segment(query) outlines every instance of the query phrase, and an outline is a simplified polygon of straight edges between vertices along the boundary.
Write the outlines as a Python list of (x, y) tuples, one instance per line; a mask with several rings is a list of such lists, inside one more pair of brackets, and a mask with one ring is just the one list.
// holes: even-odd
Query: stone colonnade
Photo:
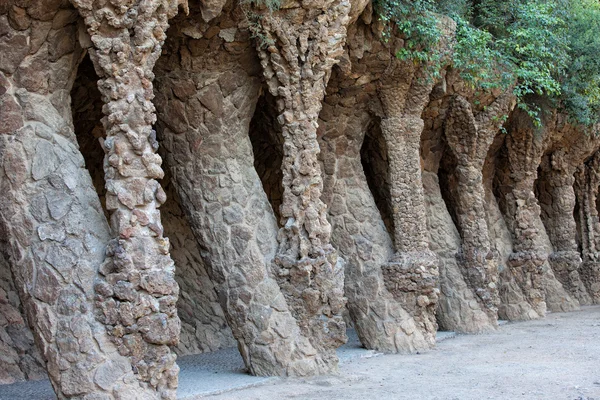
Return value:
[(600, 153), (596, 152), (587, 162), (579, 166), (575, 175), (575, 191), (579, 207), (578, 219), (583, 262), (579, 270), (580, 277), (584, 283), (593, 304), (600, 304), (600, 256), (598, 253), (599, 249), (600, 229), (598, 203), (598, 190), (600, 186)]
[[(256, 375), (304, 376), (336, 371), (338, 360), (335, 350), (346, 341), (346, 322), (353, 325), (365, 347), (387, 352), (418, 352), (434, 347), (437, 324), (468, 333), (495, 329), (498, 318), (527, 319), (543, 317), (547, 309), (564, 311), (600, 301), (598, 199), (598, 140), (554, 115), (542, 130), (516, 109), (511, 94), (497, 92), (484, 110), (449, 80), (445, 65), (438, 80), (425, 75), (430, 67), (397, 60), (394, 55), (404, 42), (395, 37), (384, 43), (370, 3), (344, 0), (304, 1), (275, 10), (220, 1), (189, 5), (167, 0), (93, 2), (84, 0), (35, 2), (12, 0), (0, 7), (0, 212), (2, 268), (10, 268), (17, 293), (58, 398), (89, 399), (175, 399), (179, 372), (174, 351), (181, 335), (176, 303), (180, 294), (159, 208), (167, 199), (161, 184), (163, 158), (222, 308), (249, 372)], [(70, 94), (80, 62), (87, 52), (93, 62), (103, 103), (105, 204), (104, 211), (74, 133)], [(281, 194), (276, 211), (253, 164), (264, 157), (253, 152), (256, 107), (269, 95), (272, 116), (281, 137)], [(505, 225), (508, 255), (499, 255), (489, 191)], [(442, 20), (446, 38), (453, 36), (454, 25)], [(450, 39), (439, 44), (442, 54), (450, 52)], [(486, 165), (495, 173), (485, 176)]]

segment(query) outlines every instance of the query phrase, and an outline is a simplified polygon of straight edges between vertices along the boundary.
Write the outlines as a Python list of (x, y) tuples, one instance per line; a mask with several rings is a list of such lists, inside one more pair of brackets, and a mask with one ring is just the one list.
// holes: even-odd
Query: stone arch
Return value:
[(98, 76), (88, 53), (87, 52), (78, 67), (76, 77), (71, 92), (71, 109), (75, 135), (82, 155), (84, 159), (86, 168), (89, 172), (94, 186), (101, 202), (105, 216), (110, 217), (106, 208), (106, 193), (103, 164), (105, 154), (101, 144), (105, 137), (105, 132), (101, 120), (103, 116), (101, 94), (98, 88)]
[(581, 200), (577, 195), (575, 199), (575, 204), (573, 210), (573, 217), (575, 221), (576, 226), (575, 235), (575, 240), (577, 247), (578, 252), (583, 255), (583, 245), (582, 241), (583, 237), (582, 232), (582, 222), (580, 216), (582, 211), (580, 203)]
[(598, 240), (600, 229), (599, 219), (598, 200), (599, 185), (598, 184), (598, 166), (600, 153), (597, 152), (579, 166), (575, 175), (575, 191), (579, 208), (579, 219), (578, 217), (581, 241), (583, 262), (580, 271), (581, 277), (595, 305), (600, 303), (600, 273), (598, 251)]
[[(428, 228), (431, 247), (440, 260), (440, 299), (436, 313), (438, 324), (442, 329), (468, 333), (478, 333), (493, 330), (497, 325), (495, 291), (489, 290), (497, 281), (495, 260), (492, 256), (492, 244), (488, 237), (485, 191), (483, 176), (483, 166), (489, 143), (496, 133), (485, 125), (476, 123), (481, 110), (473, 105), (475, 96), (461, 85), (462, 80), (455, 70), (449, 69), (442, 74), (443, 80), (434, 87), (423, 113), (425, 126), (421, 139), (421, 159), (423, 182), (426, 195)], [(492, 102), (493, 98), (484, 97), (483, 102)], [(469, 215), (467, 222), (462, 216)]]
[(442, 148), (442, 155), (438, 171), (438, 177), (442, 198), (457, 230), (461, 233), (461, 226), (458, 222), (456, 199), (456, 191), (451, 189), (457, 185), (457, 178), (454, 172), (457, 166), (457, 158), (449, 148), (444, 137), (441, 144)]
[(582, 304), (591, 304), (592, 300), (583, 283), (579, 272), (582, 267), (582, 258), (580, 233), (577, 223), (580, 219), (576, 212), (577, 201), (576, 186), (576, 171), (597, 149), (599, 139), (582, 127), (569, 124), (564, 116), (557, 115), (550, 132), (551, 141), (542, 158), (538, 170), (538, 179), (536, 183), (536, 194), (542, 211), (541, 218), (552, 247), (548, 260), (556, 277), (571, 296), (576, 299)]

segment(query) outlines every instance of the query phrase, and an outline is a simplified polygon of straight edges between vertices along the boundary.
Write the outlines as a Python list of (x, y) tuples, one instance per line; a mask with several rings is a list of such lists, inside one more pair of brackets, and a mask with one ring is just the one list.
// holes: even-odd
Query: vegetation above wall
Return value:
[(440, 62), (441, 56), (435, 52), (440, 36), (438, 21), (442, 14), (453, 19), (457, 25), (457, 39), (452, 57), (453, 67), (459, 70), (463, 79), (475, 88), (485, 89), (502, 88), (507, 90), (514, 84), (514, 93), (517, 97), (519, 106), (528, 111), (536, 121), (540, 122), (540, 104), (532, 98), (552, 100), (557, 108), (568, 113), (576, 123), (591, 125), (600, 121), (600, 61), (597, 56), (600, 52), (600, 2), (595, 0), (466, 0), (376, 0), (375, 7), (378, 16), (391, 30), (394, 25), (405, 38), (405, 46), (396, 54), (399, 58), (431, 65)]

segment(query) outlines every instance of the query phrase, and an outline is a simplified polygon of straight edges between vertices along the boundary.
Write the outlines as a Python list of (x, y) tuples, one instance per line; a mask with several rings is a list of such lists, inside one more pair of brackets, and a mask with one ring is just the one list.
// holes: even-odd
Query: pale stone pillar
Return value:
[(10, 1), (8, 15), (0, 13), (0, 124), (0, 223), (6, 252), (27, 317), (47, 367), (48, 374), (58, 398), (157, 399), (162, 397), (154, 388), (139, 382), (133, 369), (131, 359), (120, 355), (111, 339), (115, 333), (112, 326), (106, 327), (95, 318), (103, 309), (96, 307), (94, 284), (100, 277), (98, 272), (105, 260), (106, 246), (110, 238), (109, 228), (76, 140), (71, 119), (70, 92), (79, 62), (83, 53), (77, 42), (77, 10), (41, 0), (23, 8)]
[(345, 326), (342, 316), (345, 303), (344, 292), (344, 264), (330, 243), (331, 227), (327, 219), (326, 205), (320, 200), (323, 182), (318, 161), (317, 120), (332, 66), (343, 51), (351, 4), (346, 0), (324, 0), (315, 2), (303, 1), (301, 7), (283, 8), (277, 11), (261, 13), (256, 34), (264, 39), (257, 44), (264, 75), (271, 94), (277, 97), (278, 117), (284, 140), (284, 152), (282, 165), (284, 194), (280, 210), (282, 228), (278, 234), (279, 245), (274, 266), (280, 286), (302, 330), (317, 350), (322, 364), (321, 371), (331, 371), (337, 368), (335, 349), (346, 341)]
[(524, 111), (515, 110), (506, 126), (507, 132), (505, 143), (504, 165), (497, 169), (496, 176), (500, 204), (508, 227), (513, 237), (513, 253), (509, 256), (508, 265), (516, 282), (532, 307), (527, 313), (512, 315), (512, 319), (532, 319), (544, 317), (547, 307), (554, 311), (566, 311), (578, 308), (578, 302), (570, 297), (558, 281), (547, 263), (548, 255), (542, 235), (543, 224), (540, 217), (540, 207), (533, 191), (541, 159), (552, 139), (550, 133), (553, 126), (535, 127), (531, 119)]
[[(189, 16), (174, 18), (166, 44), (164, 56), (159, 59), (156, 69), (156, 104), (158, 112), (158, 135), (178, 193), (216, 290), (227, 321), (238, 344), (239, 350), (250, 373), (263, 376), (312, 375), (323, 371), (320, 357), (295, 319), (273, 272), (272, 264), (277, 248), (277, 222), (254, 166), (254, 157), (249, 130), (261, 89), (260, 65), (246, 31), (237, 28), (245, 22), (234, 9), (225, 8), (218, 21), (202, 22), (203, 9), (193, 4)], [(229, 47), (234, 41), (238, 47)]]
[(541, 165), (542, 174), (539, 189), (544, 191), (542, 195), (547, 202), (542, 203), (544, 214), (544, 223), (554, 250), (549, 256), (549, 262), (556, 276), (568, 292), (582, 304), (591, 304), (592, 300), (588, 293), (579, 275), (579, 270), (582, 265), (582, 260), (576, 241), (576, 223), (574, 217), (576, 198), (574, 189), (575, 179), (574, 175), (577, 168), (593, 150), (595, 140), (589, 138), (586, 133), (580, 131), (574, 132), (568, 130), (566, 139), (570, 142), (574, 139), (578, 141), (570, 145), (568, 151), (563, 148), (557, 150), (545, 157)]
[(109, 212), (113, 237), (106, 250), (109, 257), (101, 269), (102, 276), (96, 284), (96, 300), (101, 312), (99, 319), (108, 326), (121, 355), (129, 357), (134, 365), (139, 379), (143, 384), (155, 390), (164, 398), (175, 398), (178, 370), (176, 355), (168, 348), (179, 341), (180, 322), (175, 308), (179, 290), (173, 276), (175, 266), (169, 254), (169, 241), (164, 236), (158, 208), (167, 198), (157, 179), (162, 179), (161, 157), (156, 154), (158, 143), (152, 125), (157, 121), (153, 103), (153, 67), (161, 52), (168, 20), (177, 13), (178, 1), (154, 0), (134, 3), (124, 0), (108, 2), (72, 0), (84, 20), (91, 42), (89, 52), (99, 77), (98, 87), (103, 97), (105, 116), (102, 120), (106, 133), (104, 144), (105, 155), (106, 205)]
[[(353, 26), (348, 39), (348, 53), (344, 54), (343, 61), (328, 86), (327, 93), (320, 116), (318, 133), (321, 149), (320, 157), (325, 178), (322, 198), (328, 205), (329, 218), (332, 225), (332, 242), (346, 261), (345, 274), (345, 292), (348, 299), (347, 307), (354, 326), (363, 345), (367, 348), (387, 352), (399, 352), (408, 353), (430, 348), (429, 340), (417, 326), (415, 318), (399, 298), (395, 298), (386, 285), (382, 268), (394, 255), (393, 241), (385, 225), (375, 200), (377, 194), (370, 193), (374, 185), (379, 187), (388, 186), (386, 145), (378, 125), (380, 110), (370, 109), (370, 105), (376, 104), (378, 83), (390, 64), (396, 65), (397, 61), (392, 48), (400, 43), (397, 37), (384, 44), (379, 37), (367, 18)], [(361, 150), (368, 130), (377, 144), (377, 160), (361, 160)], [(363, 167), (363, 161), (377, 163), (370, 183)], [(363, 41), (373, 44), (368, 50), (362, 47)], [(378, 198), (384, 204), (389, 198)], [(392, 218), (384, 212), (386, 218)]]
[(439, 293), (438, 284), (439, 273), (437, 256), (429, 249), (426, 213), (420, 161), (420, 139), (424, 126), (421, 114), (426, 104), (434, 83), (424, 77), (415, 76), (414, 72), (405, 85), (384, 86), (380, 90), (380, 97), (383, 108), (383, 117), (381, 121), (381, 128), (388, 150), (391, 202), (394, 224), (394, 240), (395, 254), (382, 268), (386, 287), (414, 318), (417, 330), (424, 336), (424, 343), (419, 344), (425, 348), (434, 347), (437, 328), (435, 313)]
[(322, 137), (321, 146), (325, 183), (323, 198), (329, 206), (329, 214), (332, 225), (332, 242), (346, 261), (345, 276), (345, 292), (348, 299), (348, 310), (362, 344), (367, 348), (387, 352), (413, 352), (428, 346), (424, 336), (416, 328), (414, 317), (405, 310), (403, 304), (393, 296), (386, 286), (381, 267), (393, 256), (394, 250), (391, 238), (387, 231), (367, 182), (361, 161), (360, 151), (371, 117), (365, 110), (366, 104), (345, 107), (340, 104), (332, 109), (328, 107), (328, 116), (336, 115), (330, 119), (322, 113), (320, 125), (326, 132)]

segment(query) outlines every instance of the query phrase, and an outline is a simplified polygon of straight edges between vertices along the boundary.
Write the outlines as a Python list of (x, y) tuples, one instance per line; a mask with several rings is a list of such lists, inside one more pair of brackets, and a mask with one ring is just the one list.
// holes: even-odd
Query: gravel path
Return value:
[(261, 386), (205, 397), (209, 400), (319, 399), (370, 400), (406, 399), (417, 400), (481, 400), (485, 399), (600, 400), (600, 306), (584, 307), (580, 312), (553, 314), (542, 320), (505, 324), (495, 333), (475, 336), (463, 335), (441, 342), (435, 350), (424, 354), (408, 356), (390, 355), (359, 359), (341, 366), (339, 375), (306, 379), (279, 380)]
[[(277, 400), (281, 399), (358, 400), (482, 400), (487, 399), (518, 400), (600, 400), (600, 306), (585, 307), (581, 312), (551, 314), (543, 320), (504, 324), (496, 333), (481, 335), (456, 335), (446, 332), (438, 332), (438, 344), (435, 350), (420, 355), (381, 355), (362, 349), (354, 332), (349, 331), (349, 342), (337, 351), (342, 362), (339, 375), (302, 379), (257, 378), (243, 373), (243, 361), (235, 348), (194, 356), (183, 357), (178, 361), (181, 367), (178, 399), (237, 400)], [(56, 399), (47, 380), (0, 386), (0, 400), (37, 400)], [(224, 392), (217, 395), (208, 394)]]

